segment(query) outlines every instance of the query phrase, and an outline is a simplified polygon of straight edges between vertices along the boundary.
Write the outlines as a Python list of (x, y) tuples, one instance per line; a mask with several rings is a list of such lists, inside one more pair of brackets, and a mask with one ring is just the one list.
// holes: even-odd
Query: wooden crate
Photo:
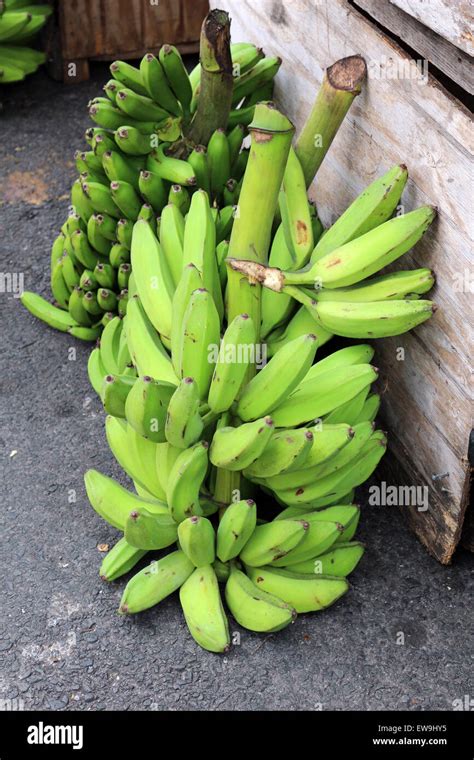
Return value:
[(157, 52), (163, 43), (175, 44), (182, 53), (196, 52), (199, 48), (199, 38), (202, 21), (209, 8), (208, 0), (194, 0), (190, 2), (183, 0), (61, 0), (55, 3), (55, 14), (46, 31), (46, 43), (52, 76), (68, 83), (76, 83), (89, 77), (89, 60), (137, 59), (147, 52)]
[[(439, 307), (433, 318), (409, 334), (376, 342), (376, 360), (381, 370), (382, 387), (386, 387), (381, 414), (389, 431), (390, 453), (380, 475), (390, 483), (429, 488), (429, 509), (421, 512), (415, 507), (403, 507), (408, 521), (428, 550), (442, 563), (449, 563), (460, 538), (469, 492), (468, 442), (472, 423), (469, 392), (472, 285), (469, 281), (472, 204), (472, 164), (473, 134), (470, 114), (460, 101), (450, 94), (424, 67), (409, 67), (410, 56), (347, 0), (293, 0), (289, 3), (278, 0), (218, 0), (217, 5), (231, 12), (233, 40), (250, 40), (264, 47), (266, 54), (281, 55), (284, 61), (276, 80), (275, 98), (299, 130), (309, 112), (325, 68), (339, 58), (360, 52), (366, 58), (369, 70), (368, 84), (354, 103), (323, 164), (312, 192), (325, 225), (333, 222), (362, 189), (396, 162), (406, 162), (411, 176), (402, 200), (405, 211), (426, 203), (439, 206), (439, 218), (414, 251), (404, 257), (403, 267), (432, 267), (438, 278), (433, 297)], [(392, 72), (401, 72), (397, 79)]]

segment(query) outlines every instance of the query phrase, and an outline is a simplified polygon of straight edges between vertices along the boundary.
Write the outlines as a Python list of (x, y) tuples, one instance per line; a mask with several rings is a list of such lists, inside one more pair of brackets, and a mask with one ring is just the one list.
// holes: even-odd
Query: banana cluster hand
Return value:
[[(134, 256), (156, 266), (160, 291), (152, 294), (156, 301), (166, 300), (179, 282), (183, 256), (188, 264), (205, 255), (206, 261), (196, 263), (207, 289), (214, 279), (213, 295), (222, 320), (223, 300), (218, 283), (214, 244), (229, 238), (248, 154), (243, 143), (257, 103), (264, 96), (269, 98), (279, 65), (252, 44), (232, 46), (236, 98), (227, 131), (219, 128), (212, 135), (208, 146), (194, 145), (185, 158), (172, 154), (193, 117), (199, 97), (199, 69), (188, 75), (177, 48), (164, 44), (158, 56), (146, 53), (138, 68), (123, 61), (114, 61), (109, 68), (113, 78), (104, 85), (104, 96), (95, 98), (89, 104), (89, 114), (95, 126), (86, 131), (87, 151), (75, 153), (75, 161), (79, 176), (71, 189), (71, 202), (74, 209), (54, 242), (51, 255), (51, 289), (54, 305), (29, 292), (23, 293), (22, 302), (31, 313), (51, 326), (85, 340), (96, 341), (112, 314), (126, 315), (130, 296), (128, 284), (130, 269), (125, 278), (119, 268), (124, 264), (134, 265), (132, 254), (132, 227), (137, 220), (145, 219), (165, 253), (163, 264), (150, 253), (150, 240), (145, 253)], [(43, 55), (27, 48), (2, 48), (2, 39), (12, 43), (23, 39), (23, 28), (29, 32), (31, 24), (43, 23), (51, 8), (44, 6), (14, 7), (16, 0), (11, 0), (0, 19), (0, 82), (22, 77), (44, 60)], [(150, 273), (139, 268), (137, 288), (141, 299), (145, 298), (142, 279)], [(150, 319), (166, 317), (166, 306), (158, 305)], [(160, 322), (164, 342), (169, 341), (170, 324)], [(189, 217), (187, 244), (184, 238), (184, 218)], [(146, 231), (136, 232), (138, 250)], [(205, 191), (204, 198), (196, 192), (199, 188)], [(203, 215), (208, 218), (203, 228)]]
[(335, 335), (369, 339), (402, 333), (429, 318), (434, 306), (421, 297), (433, 286), (433, 274), (427, 269), (377, 274), (417, 243), (435, 216), (431, 206), (392, 218), (408, 177), (405, 166), (395, 166), (363, 192), (326, 232), (306, 191), (308, 168), (291, 144), (293, 126), (269, 101), (280, 62), (247, 42), (231, 46), (234, 75), (231, 112), (227, 127), (214, 130), (206, 146), (182, 139), (206, 98), (199, 66), (188, 75), (176, 48), (165, 44), (157, 57), (147, 53), (138, 68), (119, 60), (113, 63), (104, 96), (91, 101), (89, 112), (96, 125), (85, 133), (89, 149), (75, 155), (79, 177), (71, 188), (74, 209), (51, 247), (51, 286), (56, 306), (29, 292), (22, 299), (31, 312), (58, 329), (85, 339), (99, 339), (89, 358), (87, 373), (107, 412), (106, 437), (114, 457), (133, 483), (135, 494), (94, 469), (85, 474), (87, 495), (96, 513), (124, 534), (101, 565), (100, 576), (111, 581), (131, 571), (148, 551), (168, 550), (164, 556), (139, 570), (126, 585), (118, 611), (127, 615), (150, 608), (177, 590), (190, 634), (205, 650), (225, 653), (231, 642), (224, 601), (237, 624), (256, 632), (274, 632), (294, 622), (297, 613), (324, 610), (348, 591), (347, 579), (363, 555), (364, 547), (354, 539), (361, 509), (353, 503), (355, 489), (370, 477), (386, 450), (386, 435), (374, 425), (381, 398), (372, 388), (378, 377), (371, 345), (350, 345), (320, 358), (319, 349)]

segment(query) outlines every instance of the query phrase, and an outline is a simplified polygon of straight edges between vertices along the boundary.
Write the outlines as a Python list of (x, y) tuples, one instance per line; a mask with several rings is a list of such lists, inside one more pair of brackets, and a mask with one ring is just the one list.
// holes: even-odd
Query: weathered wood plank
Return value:
[(388, 0), (394, 5), (406, 12), (465, 52), (472, 56), (474, 52), (472, 27), (474, 23), (472, 4), (467, 0), (431, 0), (427, 2), (423, 0)]
[[(467, 110), (432, 78), (415, 69), (407, 76), (407, 55), (344, 0), (314, 3), (309, 0), (294, 0), (291, 4), (265, 0), (256, 4), (248, 0), (219, 0), (218, 4), (231, 12), (233, 39), (250, 40), (263, 45), (267, 54), (280, 54), (285, 61), (277, 77), (276, 98), (298, 128), (302, 126), (326, 67), (340, 57), (362, 52), (368, 61), (370, 78), (362, 94), (356, 100), (320, 170), (313, 192), (324, 224), (332, 222), (363, 188), (392, 164), (402, 161), (408, 165), (411, 177), (402, 200), (405, 211), (425, 203), (438, 204), (440, 217), (424, 239), (402, 263), (407, 266), (432, 266), (438, 275), (435, 299), (439, 308), (433, 319), (416, 330), (413, 335), (377, 342), (377, 362), (390, 378), (390, 391), (384, 399), (384, 413), (394, 440), (392, 451), (402, 461), (405, 483), (428, 484), (434, 494), (428, 518), (410, 517), (410, 523), (430, 550), (441, 562), (448, 562), (459, 539), (465, 506), (467, 478), (465, 460), (470, 427), (468, 408), (470, 373), (470, 284), (462, 282), (464, 271), (470, 267), (472, 199), (466, 189), (471, 187), (472, 124)], [(443, 483), (432, 485), (431, 474), (449, 471), (449, 493), (441, 490)], [(395, 362), (395, 347), (406, 346), (406, 362)], [(396, 79), (389, 76), (389, 70), (401, 73)]]
[(421, 56), (439, 69), (469, 93), (474, 93), (474, 70), (471, 57), (463, 50), (448, 41), (405, 11), (390, 3), (381, 3), (377, 0), (354, 0), (355, 4), (367, 12), (378, 22), (401, 39)]
[[(175, 44), (182, 52), (193, 52), (197, 50), (202, 20), (208, 9), (208, 0), (196, 0), (191, 4), (181, 0), (161, 0), (157, 3), (138, 0), (70, 0), (59, 4), (59, 33), (51, 33), (51, 43), (48, 48), (50, 57), (66, 62), (76, 62), (82, 74), (87, 72), (87, 59), (112, 60), (116, 58), (132, 59), (141, 57), (148, 51), (157, 52), (163, 43)], [(73, 82), (85, 77), (64, 77), (64, 81)], [(58, 74), (63, 69), (60, 63), (55, 69)]]

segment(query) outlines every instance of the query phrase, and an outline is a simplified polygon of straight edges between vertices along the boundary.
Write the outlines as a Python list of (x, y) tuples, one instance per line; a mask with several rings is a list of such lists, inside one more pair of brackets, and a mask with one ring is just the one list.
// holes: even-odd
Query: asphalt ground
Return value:
[[(363, 513), (358, 538), (367, 544), (367, 552), (351, 580), (351, 592), (327, 612), (300, 616), (294, 625), (278, 633), (260, 637), (243, 630), (231, 619), (237, 642), (226, 657), (202, 651), (189, 636), (176, 596), (168, 599), (152, 610), (132, 618), (119, 618), (116, 613), (124, 580), (107, 585), (98, 578), (102, 544), (113, 545), (118, 535), (91, 510), (84, 492), (83, 471), (92, 466), (127, 483), (106, 445), (101, 404), (89, 386), (85, 367), (90, 347), (48, 328), (26, 312), (13, 292), (0, 292), (1, 420), (2, 550), (1, 638), (0, 704), (28, 709), (71, 710), (320, 710), (453, 709), (454, 701), (472, 693), (472, 638), (470, 634), (472, 599), (468, 586), (473, 556), (460, 549), (450, 567), (439, 566), (409, 531), (401, 514), (393, 507), (368, 507), (366, 491), (358, 493)], [(89, 123), (86, 105), (108, 78), (105, 65), (97, 65), (90, 81), (70, 88), (54, 82), (41, 72), (0, 93), (3, 108), (0, 118), (0, 271), (13, 275), (11, 281), (49, 297), (49, 255), (52, 242), (67, 214), (70, 187), (75, 176), (73, 152), (84, 145), (83, 134)]]

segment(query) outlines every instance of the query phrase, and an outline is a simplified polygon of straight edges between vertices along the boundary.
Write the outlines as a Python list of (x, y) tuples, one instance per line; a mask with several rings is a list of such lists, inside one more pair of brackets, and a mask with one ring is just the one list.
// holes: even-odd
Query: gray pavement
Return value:
[[(84, 471), (91, 466), (124, 480), (106, 445), (101, 406), (88, 384), (86, 363), (89, 347), (53, 331), (29, 315), (11, 293), (0, 293), (1, 418), (2, 560), (0, 700), (20, 700), (26, 709), (97, 710), (123, 709), (220, 710), (377, 709), (452, 710), (454, 701), (472, 693), (472, 638), (468, 638), (473, 600), (468, 588), (473, 556), (459, 550), (451, 567), (438, 566), (408, 530), (401, 515), (393, 508), (367, 507), (362, 492), (363, 516), (359, 536), (369, 548), (353, 577), (351, 592), (328, 612), (301, 616), (289, 630), (261, 637), (242, 630), (231, 620), (231, 629), (240, 633), (240, 641), (226, 657), (205, 653), (190, 639), (176, 597), (131, 620), (115, 615), (124, 581), (107, 585), (98, 579), (99, 544), (113, 544), (118, 534), (99, 519), (87, 503), (82, 480)], [(104, 65), (93, 69), (91, 82), (67, 89), (40, 73), (1, 93), (0, 190), (0, 271), (24, 274), (24, 287), (49, 296), (49, 254), (52, 241), (66, 215), (69, 189), (75, 174), (72, 157), (75, 150), (83, 146), (82, 133), (89, 123), (85, 105), (108, 77)]]

